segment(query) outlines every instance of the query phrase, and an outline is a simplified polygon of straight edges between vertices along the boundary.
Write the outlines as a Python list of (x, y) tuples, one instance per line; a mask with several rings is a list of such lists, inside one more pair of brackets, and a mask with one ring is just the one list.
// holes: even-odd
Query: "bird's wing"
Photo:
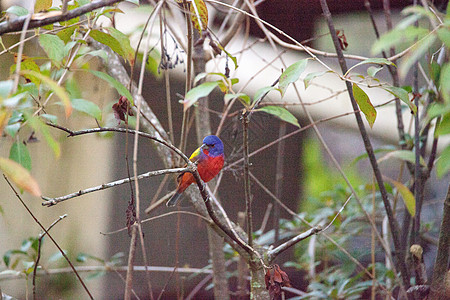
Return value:
[(202, 153), (202, 151), (201, 147), (200, 147), (196, 149), (191, 155), (189, 159), (193, 162), (196, 163), (200, 160), (202, 160), (204, 157), (204, 153)]

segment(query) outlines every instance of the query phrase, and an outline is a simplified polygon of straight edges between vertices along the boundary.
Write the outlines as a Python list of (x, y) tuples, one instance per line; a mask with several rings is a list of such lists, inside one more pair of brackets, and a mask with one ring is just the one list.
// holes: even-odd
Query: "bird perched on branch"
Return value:
[[(196, 163), (198, 172), (201, 178), (204, 182), (208, 182), (214, 178), (221, 170), (224, 164), (224, 150), (222, 141), (215, 134), (204, 137), (202, 146), (195, 150), (189, 158), (192, 162)], [(178, 185), (175, 194), (170, 198), (166, 204), (169, 207), (175, 206), (180, 198), (181, 195), (191, 184), (196, 182), (192, 173), (188, 172), (184, 172), (177, 177)]]

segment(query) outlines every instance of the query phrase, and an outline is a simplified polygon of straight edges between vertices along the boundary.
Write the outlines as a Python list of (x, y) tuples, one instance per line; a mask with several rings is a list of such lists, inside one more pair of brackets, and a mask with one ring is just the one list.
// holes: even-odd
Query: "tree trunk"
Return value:
[(250, 267), (251, 281), (250, 286), (251, 294), (250, 298), (253, 300), (266, 300), (270, 299), (268, 290), (266, 289), (265, 284), (265, 277), (264, 268), (259, 264), (251, 264)]
[(450, 185), (444, 203), (444, 207), (442, 221), (439, 238), (438, 249), (433, 272), (431, 288), (430, 295), (429, 299), (449, 299), (450, 287), (449, 261), (450, 253)]

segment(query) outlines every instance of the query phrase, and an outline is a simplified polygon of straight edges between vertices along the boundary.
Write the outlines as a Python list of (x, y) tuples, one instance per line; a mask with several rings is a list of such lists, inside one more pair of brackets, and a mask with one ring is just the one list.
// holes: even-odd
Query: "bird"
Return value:
[[(223, 144), (219, 137), (213, 135), (209, 135), (204, 138), (201, 146), (193, 152), (189, 159), (196, 164), (199, 175), (204, 182), (208, 182), (214, 178), (219, 173), (223, 167), (225, 157)], [(188, 172), (182, 172), (177, 179), (178, 185), (175, 194), (167, 201), (166, 206), (171, 207), (175, 206), (178, 202), (182, 194), (191, 184), (196, 182), (196, 181), (192, 173)]]

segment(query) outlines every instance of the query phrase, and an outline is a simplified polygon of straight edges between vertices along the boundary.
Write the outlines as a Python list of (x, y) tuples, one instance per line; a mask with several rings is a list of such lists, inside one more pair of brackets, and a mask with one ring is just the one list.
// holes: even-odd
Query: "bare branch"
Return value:
[(3, 176), (4, 178), (18, 199), (30, 215), (34, 220), (37, 223), (58, 249), (62, 255), (66, 260), (75, 274), (78, 279), (86, 292), (89, 295), (90, 299), (94, 299), (92, 295), (82, 279), (76, 270), (74, 266), (63, 250), (48, 231), (41, 223), (32, 212), (12, 185), (8, 179), (4, 174)]
[(318, 233), (322, 230), (321, 226), (317, 226), (312, 228), (311, 228), (305, 232), (299, 234), (293, 238), (289, 239), (288, 241), (273, 249), (267, 252), (268, 260), (271, 261), (279, 254), (283, 252), (292, 246), (305, 239), (313, 235)]
[[(98, 191), (110, 188), (127, 183), (131, 181), (135, 181), (136, 177), (127, 178), (129, 177), (115, 181), (103, 184), (93, 187), (85, 189), (69, 194), (59, 197), (52, 198), (43, 196), (41, 198), (46, 201), (41, 204), (44, 206), (52, 206), (64, 201), (84, 195), (89, 193)], [(138, 180), (140, 179), (167, 174), (179, 173), (188, 171), (188, 168), (175, 168), (173, 169), (166, 169), (151, 171), (141, 174), (137, 176)]]
[[(75, 18), (99, 8), (112, 5), (119, 2), (121, 2), (124, 0), (98, 0), (74, 9), (69, 11), (65, 14), (50, 15), (50, 16), (42, 18), (38, 18), (36, 14), (31, 15), (31, 19), (29, 23), (28, 28), (37, 28), (43, 26), (52, 24), (57, 22), (66, 21)], [(19, 17), (0, 23), (0, 36), (6, 33), (14, 32), (18, 32), (23, 28), (24, 24), (29, 17), (29, 15)]]
[[(405, 289), (408, 289), (410, 285), (408, 269), (407, 269), (405, 261), (405, 254), (402, 250), (400, 239), (400, 232), (398, 224), (394, 216), (383, 181), (382, 177), (374, 152), (372, 145), (359, 112), (356, 112), (355, 115), (359, 130), (375, 176), (377, 181), (384, 205), (389, 222), (391, 232), (396, 254), (396, 261), (395, 259), (396, 266), (401, 273), (402, 281)], [(329, 9), (326, 0), (321, 0), (320, 2), (331, 34), (341, 69), (344, 74), (347, 72), (347, 67), (345, 59), (343, 55)], [(346, 81), (347, 88), (351, 103), (354, 110), (358, 110), (358, 106), (352, 92), (352, 86), (350, 82)]]

